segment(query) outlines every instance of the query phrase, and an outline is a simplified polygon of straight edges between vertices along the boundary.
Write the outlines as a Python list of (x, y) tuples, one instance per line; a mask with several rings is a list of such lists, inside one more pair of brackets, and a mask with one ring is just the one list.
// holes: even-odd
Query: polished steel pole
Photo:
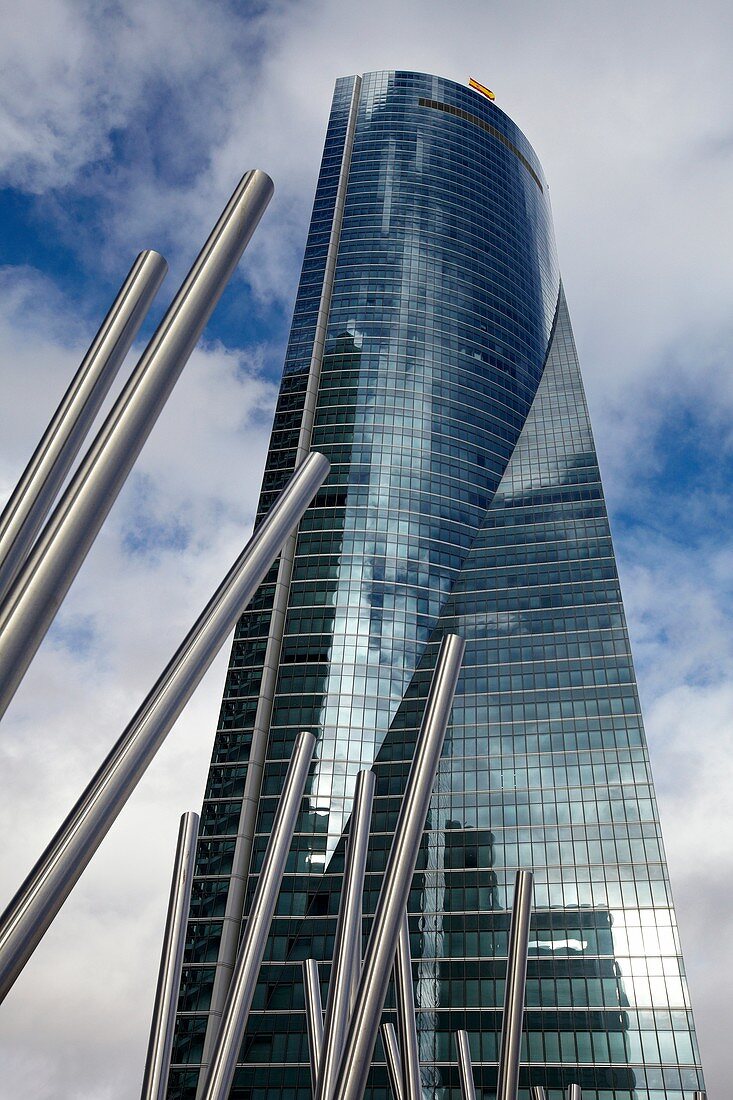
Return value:
[(509, 940), (506, 981), (497, 1085), (496, 1100), (517, 1100), (524, 1003), (533, 882), (532, 872), (520, 869), (516, 876)]
[[(349, 988), (348, 1015), (349, 1019), (355, 1004), (358, 987), (361, 976), (362, 964), (362, 951), (363, 929), (362, 922), (360, 919), (358, 928), (354, 937), (351, 967), (351, 974)], [(363, 891), (364, 881), (362, 877), (362, 888), (356, 903), (358, 912), (362, 915), (363, 907)], [(368, 834), (365, 843), (368, 847)]]
[(329, 471), (329, 463), (324, 456), (314, 451), (297, 470), (190, 631), (169, 664), (0, 919), (0, 1001), (5, 996), (127, 800), (224, 641), (256, 591), (290, 532), (294, 529)]
[(167, 269), (166, 261), (156, 251), (146, 250), (138, 256), (54, 414), (39, 444), (0, 516), (0, 604), (27, 556), (55, 499), (165, 276)]
[(401, 1057), (396, 1032), (392, 1022), (386, 1022), (381, 1025), (381, 1033), (389, 1079), (394, 1100), (404, 1100)]
[(458, 1064), (461, 1092), (463, 1100), (476, 1100), (476, 1094), (468, 1034), (465, 1030), (460, 1030), (455, 1033), (458, 1056)]
[(547, 1100), (545, 1088), (541, 1085), (532, 1085), (531, 1088), (531, 1100)]
[(707, 1093), (704, 1091), (696, 1090), (693, 1094), (693, 1100), (707, 1100)]
[(317, 961), (313, 959), (303, 960), (302, 965), (306, 1022), (308, 1038), (312, 1093), (315, 1097), (323, 1042), (323, 1014)]
[(297, 738), (259, 876), (249, 916), (245, 924), (244, 931), (223, 1013), (203, 1087), (203, 1100), (227, 1100), (231, 1087), (275, 907), (298, 816), (316, 740), (312, 733), (301, 732)]
[(272, 195), (272, 180), (257, 169), (246, 174), (241, 181), (61, 499), (18, 574), (0, 611), (0, 718), (5, 711), (116, 498)]
[(582, 1100), (582, 1095), (580, 1086), (576, 1083), (568, 1085), (566, 1093), (566, 1100)]
[(439, 763), (458, 679), (465, 643), (457, 635), (447, 635), (442, 642), (410, 771), (365, 955), (356, 1001), (345, 1042), (334, 1095), (339, 1100), (362, 1100), (371, 1062), (386, 992), (394, 960), (400, 926), (406, 906), (431, 798), (433, 784)]
[(406, 1100), (422, 1100), (422, 1093), (417, 1030), (408, 914), (405, 909), (399, 931), (394, 966), (394, 983), (403, 1079), (403, 1089)]
[(357, 778), (347, 845), (343, 880), (335, 938), (333, 960), (327, 1000), (323, 1049), (317, 1088), (314, 1092), (314, 1100), (332, 1100), (340, 1058), (351, 1011), (351, 992), (356, 959), (361, 953), (363, 889), (376, 773), (370, 770), (361, 770)]
[(356, 995), (361, 975), (362, 961), (362, 928), (360, 927), (356, 937), (355, 937), (351, 968), (351, 976), (349, 990), (349, 1018), (353, 1010), (356, 999)]
[(186, 812), (181, 817), (161, 958), (140, 1100), (165, 1100), (176, 1016), (177, 1003), (186, 937), (186, 927), (195, 865), (199, 818), (196, 813)]

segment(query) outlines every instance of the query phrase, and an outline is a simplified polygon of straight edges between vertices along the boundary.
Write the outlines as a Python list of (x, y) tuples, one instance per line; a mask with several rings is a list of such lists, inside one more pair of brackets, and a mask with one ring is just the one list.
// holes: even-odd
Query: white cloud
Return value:
[[(694, 546), (676, 539), (673, 518), (664, 528), (641, 525), (617, 541), (621, 548), (622, 584), (641, 691), (652, 767), (696, 1022), (711, 1099), (722, 1094), (725, 1069), (722, 1022), (728, 1015), (725, 988), (719, 977), (733, 967), (733, 922), (731, 918), (730, 883), (733, 879), (733, 855), (729, 841), (733, 811), (733, 651), (730, 623), (733, 608), (731, 580), (733, 541), (729, 531), (717, 531), (700, 520)], [(714, 510), (703, 494), (703, 502), (683, 497), (678, 503), (679, 510), (698, 505), (700, 518)], [(654, 501), (638, 501), (638, 514), (655, 515)]]
[[(166, 98), (194, 106), (192, 114), (184, 120), (187, 134), (203, 119), (206, 108), (221, 106), (232, 83), (232, 72), (240, 72), (247, 63), (257, 35), (257, 20), (233, 19), (227, 4), (202, 6), (190, 0), (159, 0), (155, 5), (133, 0), (120, 7), (62, 0), (11, 0), (11, 10), (6, 10), (0, 50), (4, 92), (0, 101), (0, 174), (7, 183), (25, 190), (40, 192), (79, 181), (91, 166), (110, 153), (113, 142), (139, 113), (166, 107)], [(175, 148), (175, 132), (164, 136), (168, 138), (169, 169)], [(206, 103), (194, 109), (202, 90)], [(209, 115), (209, 127), (216, 127), (216, 119)], [(138, 154), (151, 152), (141, 147)]]
[[(733, 816), (733, 671), (730, 664), (725, 675), (698, 688), (674, 683), (672, 670), (669, 688), (656, 697), (646, 711), (650, 750), (662, 820), (667, 856), (702, 1055), (711, 1098), (723, 1095), (724, 1060), (720, 1052), (730, 1005), (722, 976), (733, 969), (733, 920), (730, 903), (730, 883), (733, 878), (733, 857), (730, 844), (730, 827)], [(674, 655), (676, 645), (688, 645), (684, 634), (671, 640), (659, 653), (661, 660)]]

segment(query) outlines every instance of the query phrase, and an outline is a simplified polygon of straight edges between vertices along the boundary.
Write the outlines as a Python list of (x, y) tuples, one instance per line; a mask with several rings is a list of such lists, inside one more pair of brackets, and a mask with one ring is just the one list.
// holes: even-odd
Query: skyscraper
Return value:
[[(536, 154), (516, 125), (481, 93), (444, 79), (402, 71), (341, 78), (336, 86), (259, 506), (261, 517), (298, 460), (313, 447), (330, 456), (332, 474), (236, 631), (206, 791), (169, 1096), (192, 1099), (236, 950), (243, 906), (251, 896), (294, 737), (301, 728), (318, 733), (318, 747), (232, 1095), (240, 1100), (306, 1100), (310, 1091), (300, 960), (316, 957), (327, 980), (343, 864), (343, 839), (358, 769), (374, 766), (378, 777), (364, 912), (373, 912), (439, 641), (449, 631), (467, 639), (466, 656), (409, 904), (424, 1092), (432, 1100), (458, 1097), (453, 1032), (468, 1030), (478, 1085), (490, 1094), (495, 1085), (511, 894), (517, 867), (534, 869), (535, 885), (521, 1087), (544, 1083), (552, 1100), (572, 1081), (582, 1085), (584, 1100), (682, 1100), (702, 1083), (606, 510), (571, 329), (557, 266), (547, 185)], [(378, 1046), (368, 1096), (387, 1098), (388, 1085)]]

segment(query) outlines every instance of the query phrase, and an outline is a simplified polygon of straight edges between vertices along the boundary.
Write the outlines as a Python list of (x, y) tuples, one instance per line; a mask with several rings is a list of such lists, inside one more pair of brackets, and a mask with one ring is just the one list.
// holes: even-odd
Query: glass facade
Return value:
[[(453, 1032), (468, 1030), (478, 1087), (490, 1096), (495, 1087), (511, 896), (516, 868), (533, 869), (535, 884), (520, 1095), (528, 1099), (530, 1084), (544, 1084), (552, 1100), (577, 1081), (586, 1100), (682, 1100), (703, 1085), (673, 911), (609, 527), (570, 323), (558, 273), (547, 188), (541, 166), (525, 137), (497, 106), (468, 88), (423, 73), (381, 72), (337, 81), (260, 501), (262, 516), (304, 450), (318, 449), (330, 456), (332, 474), (236, 631), (205, 799), (169, 1092), (170, 1100), (192, 1100), (231, 955), (231, 930), (251, 897), (295, 735), (303, 727), (317, 733), (318, 745), (232, 1094), (238, 1100), (305, 1100), (311, 1095), (300, 963), (307, 956), (319, 960), (325, 1002), (343, 865), (343, 838), (358, 770), (374, 766), (378, 780), (365, 897), (368, 933), (440, 638), (453, 631), (467, 639), (466, 656), (409, 904), (424, 1096), (453, 1100), (460, 1097)], [(367, 1095), (384, 1100), (391, 1094), (378, 1045)]]

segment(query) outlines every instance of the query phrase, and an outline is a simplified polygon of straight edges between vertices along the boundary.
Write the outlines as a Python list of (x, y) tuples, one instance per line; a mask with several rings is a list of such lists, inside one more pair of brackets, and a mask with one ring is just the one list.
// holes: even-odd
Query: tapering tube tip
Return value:
[(316, 740), (316, 736), (309, 731), (301, 730), (296, 738), (296, 746), (299, 751), (305, 751), (300, 749), (301, 745), (315, 746)]
[(516, 872), (515, 887), (515, 899), (521, 899), (520, 904), (524, 906), (531, 905), (533, 890), (533, 871), (521, 869)]
[(468, 1033), (464, 1030), (459, 1030), (455, 1034), (458, 1057), (458, 1066), (462, 1100), (476, 1100), (476, 1094)]
[(365, 795), (373, 793), (376, 781), (376, 773), (371, 769), (363, 769), (358, 772), (356, 783), (356, 790)]
[(151, 273), (157, 273), (160, 280), (164, 277), (168, 270), (168, 263), (161, 253), (154, 249), (144, 249), (138, 254), (137, 261), (138, 265), (148, 267)]
[(270, 176), (261, 169), (255, 168), (245, 172), (240, 181), (239, 187), (245, 188), (250, 187), (255, 187), (262, 192), (263, 202), (268, 203), (273, 195), (275, 187), (274, 182)]
[(460, 672), (466, 646), (465, 639), (455, 633), (444, 635), (441, 644), (440, 652), (436, 666), (436, 671), (440, 670), (442, 674), (453, 682), (452, 692), (454, 692)]
[(324, 476), (330, 471), (331, 465), (329, 460), (322, 452), (312, 451), (308, 455), (297, 469), (300, 470), (307, 466), (315, 471), (322, 472), (323, 470)]

